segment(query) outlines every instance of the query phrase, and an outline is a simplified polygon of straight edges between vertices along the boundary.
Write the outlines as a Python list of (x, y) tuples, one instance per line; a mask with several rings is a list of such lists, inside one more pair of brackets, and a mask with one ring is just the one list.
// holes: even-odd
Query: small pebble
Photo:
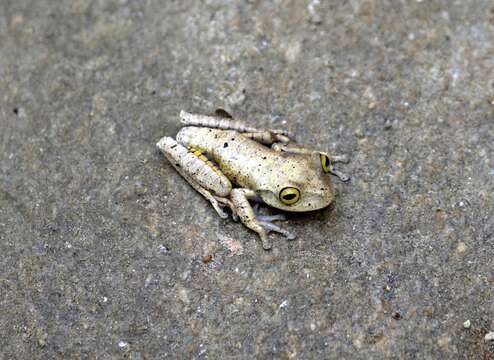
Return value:
[(212, 261), (212, 257), (213, 259), (212, 255), (206, 255), (202, 257), (202, 262), (206, 264)]
[(466, 320), (463, 324), (463, 326), (465, 329), (469, 329), (471, 326), (471, 324), (470, 320)]
[(361, 128), (357, 128), (354, 132), (354, 136), (360, 139), (364, 138), (365, 136), (365, 135), (362, 129)]
[(397, 311), (395, 311), (392, 315), (392, 316), (395, 320), (399, 320), (402, 319), (402, 315)]
[(492, 331), (486, 334), (484, 340), (485, 338), (486, 343), (488, 341), (494, 341), (494, 331)]
[(166, 245), (160, 244), (158, 247), (158, 252), (162, 253), (166, 253), (170, 251), (170, 250)]
[(391, 119), (386, 119), (384, 122), (384, 130), (388, 130), (392, 129), (393, 124), (393, 120)]

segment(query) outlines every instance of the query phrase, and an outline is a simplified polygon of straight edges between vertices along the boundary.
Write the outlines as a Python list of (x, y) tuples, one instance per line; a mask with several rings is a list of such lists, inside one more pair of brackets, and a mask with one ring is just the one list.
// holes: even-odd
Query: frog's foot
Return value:
[(257, 219), (258, 219), (261, 226), (268, 232), (276, 232), (281, 234), (287, 238), (289, 240), (294, 240), (296, 237), (296, 235), (284, 229), (283, 229), (269, 221), (260, 221), (258, 217)]
[(287, 217), (283, 214), (267, 215), (261, 215), (259, 209), (259, 203), (255, 203), (253, 207), (254, 212), (257, 220), (262, 227), (268, 232), (276, 232), (281, 234), (285, 236), (289, 240), (293, 240), (296, 236), (288, 231), (283, 229), (276, 225), (271, 222), (276, 221), (285, 221)]
[(348, 156), (344, 154), (340, 155), (330, 155), (324, 152), (320, 152), (320, 154), (326, 155), (330, 160), (329, 173), (338, 177), (341, 181), (346, 182), (351, 179), (350, 178), (350, 177), (344, 173), (336, 169), (333, 164), (336, 163), (341, 163), (348, 164), (349, 162), (349, 158)]
[(336, 169), (331, 165), (329, 169), (329, 172), (333, 175), (337, 176), (341, 181), (346, 182), (350, 180), (350, 177), (344, 173)]
[[(215, 196), (215, 198), (217, 201), (218, 205), (222, 208), (227, 207), (230, 209), (232, 217), (234, 221), (238, 221), (238, 215), (234, 204), (227, 198), (226, 198)], [(223, 210), (220, 211), (224, 212)]]

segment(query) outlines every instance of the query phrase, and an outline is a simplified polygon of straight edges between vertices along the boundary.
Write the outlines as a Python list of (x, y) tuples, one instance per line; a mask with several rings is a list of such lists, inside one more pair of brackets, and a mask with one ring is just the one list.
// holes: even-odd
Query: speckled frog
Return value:
[(330, 156), (325, 152), (315, 150), (294, 143), (292, 134), (283, 130), (261, 129), (248, 126), (242, 121), (235, 120), (224, 110), (218, 109), (213, 116), (193, 114), (182, 111), (179, 116), (186, 126), (180, 130), (175, 139), (164, 136), (156, 145), (180, 174), (189, 182), (192, 187), (209, 200), (221, 218), (227, 218), (228, 214), (224, 210), (225, 206), (230, 208), (234, 220), (240, 219), (243, 224), (258, 234), (264, 249), (270, 249), (272, 245), (268, 236), (268, 232), (277, 232), (292, 240), (296, 237), (272, 222), (286, 219), (282, 214), (265, 216), (256, 213), (249, 201), (266, 204), (277, 209), (292, 212), (304, 212), (325, 208), (333, 201), (334, 191), (328, 173), (334, 174), (343, 181), (347, 181), (348, 177), (334, 168), (333, 163), (347, 161), (345, 156)]

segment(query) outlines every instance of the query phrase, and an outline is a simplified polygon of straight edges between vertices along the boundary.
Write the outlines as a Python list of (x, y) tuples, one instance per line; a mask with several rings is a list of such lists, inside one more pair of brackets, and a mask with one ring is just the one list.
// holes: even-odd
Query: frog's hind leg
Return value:
[(201, 154), (198, 154), (190, 151), (171, 137), (163, 137), (156, 145), (162, 152), (172, 165), (189, 184), (209, 201), (220, 217), (227, 218), (228, 214), (221, 208), (228, 205), (232, 210), (233, 217), (236, 218), (234, 211), (234, 206), (228, 198), (232, 188), (231, 182)]
[[(188, 126), (196, 126), (236, 131), (254, 140), (270, 146), (274, 142), (288, 143), (295, 136), (288, 131), (283, 129), (262, 129), (250, 126), (240, 120), (235, 120), (227, 113), (223, 110), (220, 112), (217, 111), (215, 116), (197, 114), (189, 113), (183, 110), (180, 113), (181, 122)], [(224, 116), (225, 113), (230, 116)]]

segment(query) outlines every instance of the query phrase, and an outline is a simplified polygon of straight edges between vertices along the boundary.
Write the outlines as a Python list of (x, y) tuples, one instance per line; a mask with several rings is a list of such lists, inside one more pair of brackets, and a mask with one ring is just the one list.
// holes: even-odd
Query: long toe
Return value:
[(284, 214), (277, 214), (275, 215), (257, 215), (256, 218), (258, 221), (263, 222), (282, 221), (286, 220), (286, 218)]
[(283, 229), (276, 225), (272, 223), (268, 222), (260, 222), (261, 225), (266, 231), (271, 232), (276, 232), (281, 234), (287, 238), (288, 240), (292, 240), (296, 238), (295, 234), (292, 233), (284, 229)]

